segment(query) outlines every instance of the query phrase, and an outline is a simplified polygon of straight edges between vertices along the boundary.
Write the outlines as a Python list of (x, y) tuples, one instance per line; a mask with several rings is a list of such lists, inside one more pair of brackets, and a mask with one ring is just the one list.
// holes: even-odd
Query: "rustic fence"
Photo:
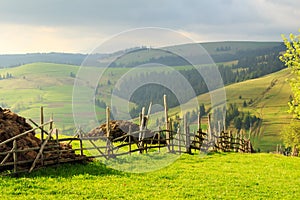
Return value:
[[(147, 130), (147, 126), (150, 110), (146, 116), (143, 108), (140, 119), (140, 129), (137, 131), (132, 131), (130, 126), (128, 133), (116, 138), (111, 137), (110, 116), (110, 111), (107, 107), (106, 116), (106, 135), (94, 137), (91, 137), (78, 128), (73, 137), (59, 138), (58, 130), (54, 128), (52, 119), (45, 123), (44, 120), (43, 108), (41, 108), (41, 116), (40, 125), (30, 120), (35, 127), (23, 133), (8, 139), (0, 143), (0, 147), (9, 143), (13, 143), (12, 148), (8, 151), (0, 152), (0, 154), (3, 158), (0, 164), (0, 171), (11, 168), (13, 173), (26, 172), (30, 172), (35, 169), (45, 166), (62, 163), (80, 161), (85, 161), (91, 158), (97, 158), (101, 157), (105, 159), (115, 158), (115, 157), (137, 153), (142, 154), (151, 151), (161, 152), (162, 148), (165, 152), (174, 153), (192, 153), (193, 149), (196, 152), (218, 151), (229, 152), (240, 152), (251, 153), (253, 150), (250, 140), (238, 133), (234, 135), (230, 132), (222, 131), (217, 133), (210, 130), (209, 117), (208, 118), (208, 128), (206, 132), (202, 131), (200, 112), (198, 115), (198, 124), (197, 131), (191, 132), (185, 114), (182, 121), (183, 125), (176, 130), (172, 130), (173, 126), (173, 121), (168, 115), (168, 110), (166, 102), (166, 98), (164, 95), (165, 129), (158, 128), (156, 131)], [(40, 130), (41, 134), (41, 143), (38, 147), (26, 148), (18, 147), (17, 142), (20, 138), (36, 130)], [(18, 160), (18, 155), (30, 152), (37, 152), (32, 159), (22, 160)]]

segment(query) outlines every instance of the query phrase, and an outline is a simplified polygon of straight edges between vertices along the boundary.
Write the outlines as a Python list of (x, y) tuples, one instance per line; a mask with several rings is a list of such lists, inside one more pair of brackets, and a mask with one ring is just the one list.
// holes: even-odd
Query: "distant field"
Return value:
[(230, 153), (228, 154), (214, 154), (201, 157), (197, 155), (182, 155), (177, 161), (165, 168), (153, 172), (138, 174), (121, 172), (108, 168), (104, 165), (98, 162), (93, 162), (86, 165), (74, 164), (67, 164), (56, 167), (50, 167), (25, 175), (16, 178), (0, 176), (0, 198), (3, 199), (298, 199), (300, 195), (299, 184), (300, 186), (300, 174), (298, 169), (300, 164), (300, 159), (295, 157), (285, 157), (281, 155), (265, 154), (248, 154)]

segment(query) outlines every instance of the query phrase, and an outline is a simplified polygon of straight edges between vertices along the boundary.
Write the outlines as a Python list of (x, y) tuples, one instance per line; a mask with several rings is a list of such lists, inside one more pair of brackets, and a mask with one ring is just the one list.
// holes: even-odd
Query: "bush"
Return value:
[(292, 154), (296, 156), (297, 154), (298, 156), (298, 150), (300, 147), (300, 120), (292, 120), (290, 124), (284, 128), (281, 132), (281, 135), (284, 143), (286, 147), (291, 147), (292, 149)]

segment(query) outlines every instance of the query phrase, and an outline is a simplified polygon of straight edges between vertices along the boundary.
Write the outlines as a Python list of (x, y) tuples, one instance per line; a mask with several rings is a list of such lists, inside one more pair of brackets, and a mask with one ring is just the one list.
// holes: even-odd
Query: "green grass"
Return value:
[(300, 172), (298, 168), (300, 164), (300, 159), (293, 157), (285, 157), (280, 155), (266, 154), (239, 154), (229, 153), (227, 154), (213, 154), (202, 157), (195, 155), (182, 155), (177, 161), (165, 168), (152, 172), (139, 174), (122, 172), (109, 168), (98, 162), (89, 163), (85, 165), (77, 164), (67, 164), (56, 167), (50, 167), (36, 171), (30, 174), (26, 174), (16, 178), (10, 177), (0, 177), (0, 198), (3, 199), (297, 199), (300, 195), (299, 184), (300, 186)]

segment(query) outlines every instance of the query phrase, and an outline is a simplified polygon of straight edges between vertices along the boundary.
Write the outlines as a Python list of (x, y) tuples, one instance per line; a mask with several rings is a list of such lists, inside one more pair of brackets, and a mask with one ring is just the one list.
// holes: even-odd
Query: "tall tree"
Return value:
[[(300, 119), (300, 105), (299, 107), (300, 101), (300, 49), (300, 35), (296, 36), (292, 34), (290, 34), (290, 40), (289, 40), (283, 35), (282, 35), (284, 43), (286, 47), (286, 49), (285, 53), (281, 56), (280, 55), (280, 60), (291, 70), (292, 78), (288, 79), (293, 94), (292, 99), (288, 104), (289, 104), (289, 112), (293, 114), (294, 118)], [(300, 33), (300, 28), (299, 31)]]
[[(300, 105), (299, 107), (300, 99), (300, 43), (300, 35), (296, 36), (290, 33), (289, 41), (285, 36), (282, 36), (286, 47), (285, 53), (281, 57), (280, 55), (280, 60), (291, 70), (292, 78), (288, 79), (293, 94), (291, 98), (288, 103), (290, 108), (289, 112), (293, 114), (294, 120), (291, 121), (290, 125), (284, 128), (281, 132), (282, 137), (284, 142), (286, 146), (289, 146), (293, 148), (293, 155), (298, 155), (298, 149), (300, 146)], [(300, 28), (299, 31), (300, 33)]]

